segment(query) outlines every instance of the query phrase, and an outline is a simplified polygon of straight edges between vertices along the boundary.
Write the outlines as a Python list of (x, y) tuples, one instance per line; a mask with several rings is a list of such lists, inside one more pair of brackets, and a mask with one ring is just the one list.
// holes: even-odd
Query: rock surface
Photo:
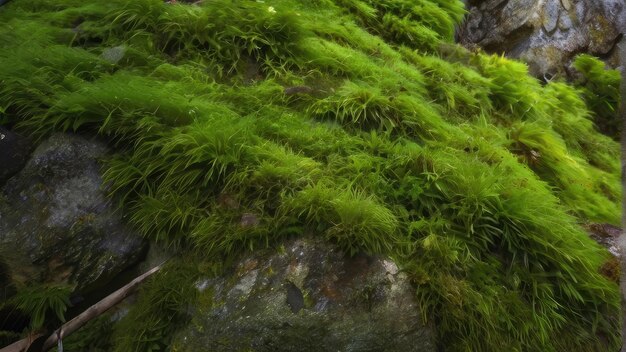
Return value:
[(620, 253), (617, 241), (622, 231), (621, 228), (608, 224), (598, 224), (594, 223), (586, 226), (586, 229), (590, 236), (609, 251), (613, 256), (618, 257), (620, 256)]
[(434, 338), (431, 328), (423, 325), (414, 297), (415, 293), (407, 279), (394, 263), (388, 260), (362, 255), (351, 258), (345, 256), (334, 246), (310, 239), (298, 239), (286, 243), (283, 250), (278, 253), (252, 255), (238, 262), (235, 271), (218, 278), (203, 280), (197, 283), (201, 305), (192, 307), (192, 322), (175, 337), (172, 349), (178, 351), (410, 351), (435, 351)]
[(0, 258), (4, 261), (13, 282), (52, 282), (76, 285), (76, 292), (86, 293), (105, 284), (114, 276), (141, 259), (146, 245), (143, 239), (126, 228), (102, 189), (102, 181), (98, 159), (106, 155), (107, 149), (104, 144), (73, 135), (56, 134), (39, 145), (24, 168), (16, 175), (7, 181), (0, 193)]
[(503, 53), (510, 57), (521, 59), (529, 64), (531, 74), (541, 78), (551, 79), (555, 75), (567, 75), (569, 64), (576, 54), (584, 52), (607, 59), (613, 67), (618, 66), (616, 44), (621, 32), (626, 31), (626, 5), (624, 0), (488, 0), (484, 1), (470, 0), (467, 4), (468, 14), (464, 23), (460, 27), (457, 33), (458, 40), (465, 45), (478, 45), (488, 52)]
[(30, 144), (27, 139), (1, 126), (0, 127), (0, 186), (16, 173), (26, 164), (30, 150)]

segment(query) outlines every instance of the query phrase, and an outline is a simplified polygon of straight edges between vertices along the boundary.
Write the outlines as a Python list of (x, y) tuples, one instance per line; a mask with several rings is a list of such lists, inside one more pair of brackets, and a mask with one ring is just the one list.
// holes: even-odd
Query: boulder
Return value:
[(415, 291), (394, 262), (384, 258), (361, 255), (350, 257), (343, 254), (337, 247), (322, 241), (306, 238), (286, 242), (277, 253), (254, 253), (236, 263), (235, 269), (221, 277), (202, 280), (195, 285), (200, 293), (199, 303), (191, 308), (191, 323), (175, 337), (171, 350), (182, 351), (399, 351), (435, 351), (433, 330), (423, 323), (415, 298)]
[(31, 145), (27, 139), (8, 129), (0, 126), (0, 185), (4, 184), (9, 178), (15, 174), (26, 164), (31, 147)]
[(529, 64), (530, 73), (541, 78), (550, 79), (556, 75), (564, 76), (570, 73), (569, 65), (576, 54), (583, 52), (605, 58), (613, 67), (618, 66), (616, 44), (626, 26), (626, 6), (624, 0), (493, 0), (479, 1), (467, 1), (468, 14), (464, 23), (458, 28), (457, 37), (460, 43), (469, 46), (478, 45), (488, 52), (503, 53), (507, 56), (521, 59)]
[(113, 277), (140, 260), (144, 255), (146, 244), (144, 240), (125, 226), (120, 215), (105, 195), (100, 168), (98, 160), (106, 155), (108, 149), (104, 143), (69, 134), (55, 134), (37, 147), (23, 169), (8, 181), (0, 191), (0, 261), (4, 262), (5, 270), (14, 283), (37, 283), (48, 282), (75, 285), (76, 291), (84, 294), (103, 286)]

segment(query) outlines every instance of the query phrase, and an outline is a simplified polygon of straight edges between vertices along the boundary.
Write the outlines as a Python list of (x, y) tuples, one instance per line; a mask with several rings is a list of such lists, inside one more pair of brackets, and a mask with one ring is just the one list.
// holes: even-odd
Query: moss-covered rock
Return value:
[(178, 351), (421, 351), (435, 351), (433, 328), (424, 325), (413, 290), (406, 274), (400, 272), (396, 264), (383, 258), (362, 254), (348, 258), (339, 248), (318, 239), (306, 238), (285, 242), (278, 253), (261, 252), (247, 256), (236, 264), (235, 269), (217, 278), (200, 280), (196, 286), (200, 293), (199, 303), (192, 307), (192, 320), (188, 327), (179, 332), (171, 347)]
[(3, 186), (0, 201), (0, 242), (3, 256), (12, 280), (19, 287), (43, 282), (69, 284), (82, 294), (103, 286), (114, 276), (141, 259), (145, 244), (143, 240), (124, 225), (119, 214), (115, 212), (113, 204), (105, 196), (100, 170), (99, 159), (106, 155), (107, 147), (103, 143), (68, 134), (56, 134), (39, 145), (24, 168)]
[[(587, 237), (581, 222), (619, 223), (621, 194), (619, 144), (595, 130), (588, 105), (576, 88), (557, 80), (544, 84), (531, 76), (523, 63), (454, 46), (451, 35), (464, 14), (461, 1), (425, 0), (293, 0), (251, 1), (213, 0), (193, 4), (155, 0), (13, 0), (0, 11), (0, 37), (6, 50), (0, 51), (0, 101), (4, 121), (36, 139), (64, 130), (104, 137), (116, 151), (105, 163), (104, 178), (111, 196), (120, 201), (131, 226), (146, 237), (176, 249), (180, 262), (194, 256), (213, 263), (233, 261), (241, 255), (275, 246), (288, 237), (314, 233), (349, 254), (366, 253), (395, 259), (413, 286), (421, 318), (436, 336), (437, 348), (449, 350), (605, 351), (619, 346), (618, 287), (599, 272), (610, 254)], [(114, 351), (166, 350), (186, 312), (181, 308), (195, 289), (186, 276), (172, 270), (151, 282), (138, 296), (138, 303), (114, 329)], [(286, 287), (293, 300), (283, 311), (304, 314), (312, 302), (296, 281)], [(554, 21), (541, 21), (549, 29)]]

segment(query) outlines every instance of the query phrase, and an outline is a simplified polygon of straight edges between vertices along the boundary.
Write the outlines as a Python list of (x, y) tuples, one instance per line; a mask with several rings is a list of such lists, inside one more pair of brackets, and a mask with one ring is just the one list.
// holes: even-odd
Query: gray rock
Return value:
[(610, 65), (616, 65), (614, 46), (621, 33), (626, 30), (626, 7), (625, 0), (486, 0), (467, 3), (468, 14), (465, 21), (458, 29), (457, 38), (461, 44), (469, 46), (478, 45), (488, 52), (503, 53), (509, 57), (522, 59), (528, 63), (531, 74), (541, 78), (557, 75), (566, 76), (572, 59), (577, 54), (583, 52), (606, 58)]
[(543, 26), (546, 33), (552, 33), (556, 28), (559, 20), (560, 10), (560, 4), (559, 0), (546, 0), (544, 7), (543, 14)]
[(21, 169), (26, 163), (31, 147), (31, 145), (27, 139), (1, 126), (0, 127), (0, 186)]
[(0, 192), (0, 246), (3, 250), (0, 256), (7, 265), (13, 282), (58, 282), (76, 285), (76, 290), (84, 294), (105, 284), (113, 277), (142, 258), (146, 244), (144, 240), (124, 226), (121, 218), (105, 195), (98, 160), (106, 155), (107, 149), (103, 143), (68, 134), (56, 134), (39, 145), (24, 168), (7, 182)]
[(200, 295), (199, 304), (190, 308), (191, 323), (174, 338), (172, 350), (181, 351), (375, 351), (435, 351), (433, 329), (423, 325), (415, 299), (415, 292), (407, 278), (391, 260), (363, 255), (351, 258), (344, 255), (334, 246), (317, 240), (299, 239), (287, 242), (279, 253), (257, 253), (240, 260), (233, 271), (217, 278), (199, 280), (196, 286)]
[(126, 53), (126, 47), (122, 45), (123, 46), (118, 46), (106, 49), (102, 52), (101, 57), (106, 61), (113, 64), (116, 64), (123, 59)]
[(590, 236), (609, 251), (612, 255), (616, 257), (620, 257), (620, 253), (617, 241), (622, 232), (621, 228), (608, 224), (598, 224), (594, 223), (586, 226), (586, 229)]

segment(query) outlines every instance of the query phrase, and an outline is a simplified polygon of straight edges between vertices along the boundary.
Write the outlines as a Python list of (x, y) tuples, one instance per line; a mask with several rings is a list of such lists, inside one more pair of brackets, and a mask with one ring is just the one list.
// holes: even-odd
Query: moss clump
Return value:
[(199, 271), (193, 265), (182, 263), (177, 259), (167, 265), (141, 288), (137, 300), (133, 305), (127, 315), (122, 318), (112, 329), (110, 342), (112, 346), (109, 351), (157, 351), (166, 350), (173, 334), (186, 318), (186, 309), (194, 303), (197, 291), (194, 285)]
[(583, 97), (593, 115), (594, 121), (602, 132), (612, 137), (616, 140), (619, 140), (621, 128), (621, 122), (617, 112), (620, 99), (619, 91), (620, 81), (620, 76), (619, 71), (615, 70), (606, 69), (604, 63), (598, 59), (586, 54), (581, 54), (576, 57), (573, 63), (573, 67), (582, 75), (576, 83), (581, 89), (583, 93)]
[[(212, 260), (229, 260), (243, 251), (270, 246), (286, 236), (316, 232), (351, 252), (362, 251), (390, 255), (403, 265), (413, 279), (424, 318), (434, 323), (442, 349), (453, 350), (575, 350), (606, 351), (619, 345), (618, 287), (598, 273), (608, 254), (587, 237), (579, 224), (588, 221), (620, 223), (619, 145), (594, 130), (590, 110), (577, 89), (557, 81), (544, 86), (528, 75), (526, 65), (500, 57), (468, 52), (449, 43), (454, 25), (462, 15), (461, 1), (274, 0), (266, 3), (217, 0), (194, 5), (165, 3), (159, 0), (111, 1), (46, 0), (14, 1), (2, 8), (0, 33), (5, 49), (0, 54), (0, 120), (39, 138), (58, 130), (96, 133), (108, 139), (118, 152), (105, 163), (105, 176), (113, 197), (121, 202), (132, 224), (148, 238), (178, 246), (184, 255), (194, 252)], [(147, 350), (166, 346), (179, 299), (158, 289), (145, 288), (136, 313), (130, 313), (115, 339), (116, 350)], [(124, 48), (122, 57), (111, 61), (110, 48)], [(127, 336), (149, 336), (134, 343)]]

